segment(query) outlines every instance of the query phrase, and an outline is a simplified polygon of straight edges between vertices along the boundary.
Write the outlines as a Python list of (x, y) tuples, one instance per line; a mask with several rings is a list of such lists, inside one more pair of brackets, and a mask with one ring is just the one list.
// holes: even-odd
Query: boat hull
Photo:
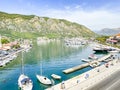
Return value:
[(52, 85), (51, 80), (44, 76), (38, 75), (36, 75), (36, 76), (40, 83), (41, 82), (43, 84), (47, 85), (51, 85), (51, 83)]
[(93, 49), (93, 51), (95, 51), (97, 53), (107, 53), (109, 51), (107, 50), (97, 50)]
[(61, 76), (54, 74), (51, 75), (52, 78), (60, 80), (61, 78)]

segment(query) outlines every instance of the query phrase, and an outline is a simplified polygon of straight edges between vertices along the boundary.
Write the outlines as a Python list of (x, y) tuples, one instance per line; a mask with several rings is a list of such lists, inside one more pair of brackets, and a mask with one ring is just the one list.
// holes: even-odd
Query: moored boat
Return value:
[(61, 76), (54, 74), (52, 74), (51, 77), (55, 79), (61, 79)]
[(23, 90), (32, 90), (33, 86), (32, 80), (27, 76), (23, 74), (22, 73), (19, 77), (18, 82), (19, 87)]
[(92, 51), (99, 52), (106, 52), (107, 54), (108, 50), (109, 49), (100, 47), (96, 47), (92, 49), (94, 50)]
[(94, 59), (94, 60), (99, 58), (97, 57), (93, 54), (92, 54), (87, 57), (90, 59)]
[(51, 85), (51, 83), (52, 85), (51, 80), (44, 76), (40, 75), (37, 74), (36, 76), (39, 81), (43, 84), (47, 85)]

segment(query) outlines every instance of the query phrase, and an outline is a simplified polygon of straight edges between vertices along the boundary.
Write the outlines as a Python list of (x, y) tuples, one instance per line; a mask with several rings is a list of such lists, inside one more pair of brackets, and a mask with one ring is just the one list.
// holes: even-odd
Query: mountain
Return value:
[(40, 17), (33, 15), (26, 15), (14, 14), (10, 14), (2, 12), (0, 12), (0, 33), (5, 35), (8, 36), (17, 37), (32, 38), (43, 36), (45, 36), (49, 38), (53, 38), (70, 37), (80, 37), (78, 36), (87, 37), (91, 37), (96, 35), (96, 34), (86, 27), (82, 25), (75, 23), (62, 19), (56, 19), (45, 17)]
[(97, 32), (98, 34), (103, 35), (108, 35), (106, 36), (114, 35), (120, 33), (120, 28), (111, 28), (113, 29), (107, 28), (105, 28)]

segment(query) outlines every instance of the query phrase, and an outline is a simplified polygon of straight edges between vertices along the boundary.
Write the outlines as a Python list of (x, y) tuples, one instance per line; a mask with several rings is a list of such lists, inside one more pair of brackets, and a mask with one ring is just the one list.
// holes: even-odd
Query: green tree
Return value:
[(109, 38), (109, 36), (101, 36), (99, 37), (98, 37), (95, 39), (101, 43), (105, 43), (107, 41), (105, 40)]
[(10, 42), (7, 38), (2, 38), (1, 41), (2, 44), (6, 44)]

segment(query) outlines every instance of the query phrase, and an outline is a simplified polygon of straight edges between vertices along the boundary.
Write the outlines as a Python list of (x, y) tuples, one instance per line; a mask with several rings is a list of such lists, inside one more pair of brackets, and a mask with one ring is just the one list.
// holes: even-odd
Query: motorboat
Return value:
[(51, 77), (55, 79), (61, 79), (61, 76), (54, 74), (52, 74)]
[(92, 54), (87, 57), (90, 59), (94, 59), (94, 60), (99, 58), (97, 57), (93, 54)]
[(100, 47), (96, 47), (92, 49), (94, 50), (92, 51), (99, 52), (106, 52), (107, 54), (108, 50), (107, 48)]
[(91, 62), (91, 60), (85, 59), (80, 59), (84, 62)]

